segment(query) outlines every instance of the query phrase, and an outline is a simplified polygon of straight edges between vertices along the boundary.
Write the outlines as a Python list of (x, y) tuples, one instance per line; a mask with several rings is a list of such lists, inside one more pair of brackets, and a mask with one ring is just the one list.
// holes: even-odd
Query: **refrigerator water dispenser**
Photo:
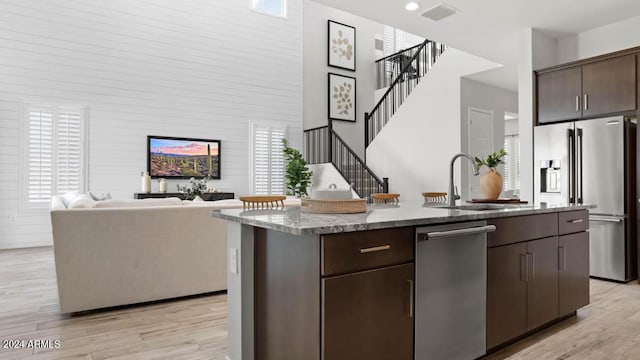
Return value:
[(540, 163), (540, 193), (561, 193), (561, 175), (560, 160), (541, 160)]

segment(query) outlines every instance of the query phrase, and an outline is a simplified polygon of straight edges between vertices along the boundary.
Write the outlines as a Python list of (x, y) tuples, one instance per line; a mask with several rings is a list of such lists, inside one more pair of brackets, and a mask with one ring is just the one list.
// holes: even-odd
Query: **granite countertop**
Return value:
[(569, 211), (595, 208), (595, 205), (540, 206), (526, 205), (506, 205), (500, 206), (492, 205), (496, 209), (484, 210), (468, 210), (440, 208), (416, 203), (405, 203), (401, 202), (397, 204), (374, 204), (368, 205), (366, 213), (350, 214), (318, 214), (301, 212), (299, 206), (271, 209), (246, 210), (242, 209), (225, 209), (212, 211), (212, 217), (224, 219), (258, 227), (299, 235), (336, 233), (408, 226), (417, 226), (505, 217)]

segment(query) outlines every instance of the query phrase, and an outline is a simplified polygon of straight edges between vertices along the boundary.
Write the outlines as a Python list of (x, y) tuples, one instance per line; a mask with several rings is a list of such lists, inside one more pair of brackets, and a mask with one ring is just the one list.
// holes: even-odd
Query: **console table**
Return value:
[[(134, 199), (156, 198), (177, 197), (184, 200), (184, 196), (182, 193), (176, 192), (171, 193), (167, 192), (168, 193), (134, 193)], [(234, 199), (235, 195), (234, 193), (226, 192), (208, 192), (201, 195), (202, 199), (206, 201), (214, 201), (226, 199)]]

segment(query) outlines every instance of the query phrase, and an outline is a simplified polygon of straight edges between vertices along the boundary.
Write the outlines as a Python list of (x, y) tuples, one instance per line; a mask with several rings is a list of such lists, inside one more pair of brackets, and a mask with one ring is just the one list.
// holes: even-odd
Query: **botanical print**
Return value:
[(356, 121), (356, 79), (352, 77), (344, 76), (332, 73), (329, 73), (329, 118), (339, 120)]
[(355, 71), (356, 49), (355, 28), (351, 26), (339, 23), (329, 20), (328, 23), (328, 65), (331, 66), (349, 70)]
[(334, 97), (338, 114), (348, 116), (352, 107), (352, 102), (351, 95), (352, 85), (346, 82), (339, 85), (334, 87)]
[(343, 33), (340, 29), (337, 33), (337, 38), (331, 38), (332, 45), (332, 49), (333, 53), (337, 54), (339, 59), (345, 58), (346, 60), (350, 61), (353, 55), (353, 46), (350, 42), (349, 39), (343, 36)]

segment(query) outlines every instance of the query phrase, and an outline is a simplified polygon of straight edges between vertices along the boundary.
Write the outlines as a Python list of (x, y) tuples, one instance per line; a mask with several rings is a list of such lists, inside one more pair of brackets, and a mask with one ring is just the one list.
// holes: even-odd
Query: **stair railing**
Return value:
[(381, 59), (377, 61), (377, 74), (383, 78), (378, 80), (378, 85), (383, 87), (390, 81), (389, 87), (372, 110), (365, 114), (365, 149), (369, 145), (402, 104), (422, 78), (430, 69), (446, 48), (446, 46), (427, 39), (421, 44)]
[(332, 122), (330, 121), (328, 126), (324, 126), (306, 130), (304, 131), (303, 144), (305, 159), (309, 164), (327, 163), (331, 162), (338, 171), (353, 188), (359, 196), (370, 200), (370, 195), (374, 193), (388, 193), (389, 189), (388, 177), (380, 179), (332, 128)]

